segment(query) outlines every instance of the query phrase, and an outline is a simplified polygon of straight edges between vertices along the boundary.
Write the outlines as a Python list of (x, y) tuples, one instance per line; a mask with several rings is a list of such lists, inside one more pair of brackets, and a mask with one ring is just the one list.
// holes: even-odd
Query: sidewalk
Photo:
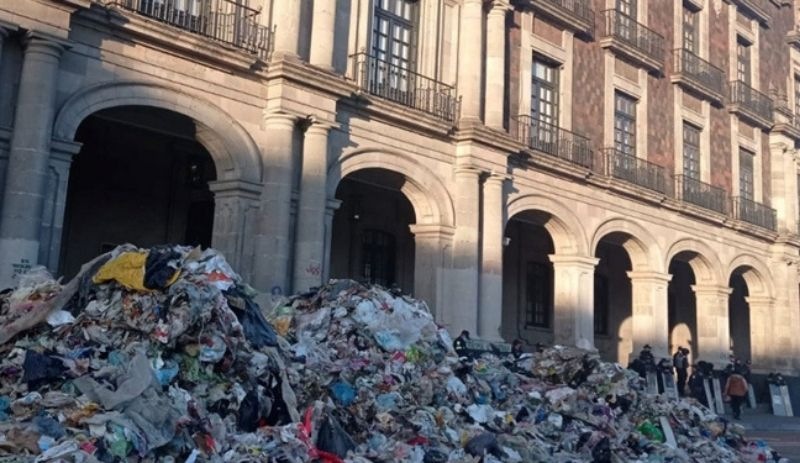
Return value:
[[(787, 417), (775, 416), (760, 407), (756, 410), (748, 409), (744, 409), (742, 413), (742, 420), (738, 422), (743, 425), (748, 432), (768, 431), (800, 433), (800, 417)], [(729, 414), (725, 418), (732, 418)]]

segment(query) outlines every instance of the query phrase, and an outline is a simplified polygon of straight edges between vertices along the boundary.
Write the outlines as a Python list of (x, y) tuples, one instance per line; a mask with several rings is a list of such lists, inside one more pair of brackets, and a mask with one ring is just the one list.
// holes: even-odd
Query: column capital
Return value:
[(509, 11), (513, 8), (508, 0), (491, 0), (491, 9), (489, 14), (504, 14)]
[(451, 239), (455, 232), (454, 227), (440, 224), (412, 224), (408, 226), (410, 231), (416, 238), (426, 238), (430, 239), (433, 238), (444, 238)]
[(277, 111), (272, 111), (268, 110), (263, 113), (263, 119), (268, 126), (291, 126), (292, 128), (296, 125), (300, 118), (296, 115), (288, 113)]
[(43, 34), (39, 32), (29, 31), (24, 36), (23, 41), (25, 53), (38, 53), (47, 54), (59, 58), (66, 49), (70, 48), (71, 44), (66, 40)]
[(336, 123), (321, 119), (315, 116), (309, 116), (305, 121), (305, 133), (308, 134), (312, 133), (317, 134), (327, 134), (330, 130), (339, 127)]
[(767, 296), (748, 296), (744, 298), (751, 308), (767, 308), (773, 305), (774, 301), (774, 298)]
[(547, 257), (554, 266), (570, 267), (571, 266), (585, 268), (590, 268), (593, 270), (595, 266), (599, 263), (600, 259), (595, 257), (574, 255), (566, 255), (552, 254)]
[(727, 297), (732, 293), (732, 288), (724, 285), (690, 285), (691, 289), (693, 290), (696, 295), (705, 296), (722, 296)]
[(216, 196), (231, 196), (250, 197), (253, 199), (258, 199), (263, 189), (263, 184), (242, 180), (219, 180), (208, 182), (209, 190)]
[(672, 275), (668, 273), (663, 273), (652, 271), (628, 271), (627, 274), (629, 278), (633, 281), (637, 281), (658, 283), (662, 283), (666, 284), (672, 279)]
[(505, 173), (491, 171), (484, 181), (488, 185), (502, 185), (506, 181), (511, 179), (511, 176)]

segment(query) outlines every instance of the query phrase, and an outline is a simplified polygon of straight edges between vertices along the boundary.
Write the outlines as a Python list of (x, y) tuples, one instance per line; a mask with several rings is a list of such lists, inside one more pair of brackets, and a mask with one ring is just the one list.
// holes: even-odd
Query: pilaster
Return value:
[(409, 228), (414, 237), (415, 260), (414, 283), (414, 295), (419, 299), (426, 301), (438, 324), (450, 326), (453, 321), (450, 313), (446, 312), (451, 309), (450, 302), (455, 298), (456, 292), (444, 286), (443, 279), (446, 268), (449, 264), (449, 250), (453, 240), (454, 228), (437, 224), (412, 224)]
[(504, 184), (508, 177), (504, 174), (492, 173), (483, 183), (482, 227), (481, 240), (482, 247), (481, 258), (479, 322), (479, 334), (483, 339), (500, 340), (500, 329), (502, 321), (502, 297), (503, 281), (502, 270), (504, 215)]
[(273, 2), (272, 21), (275, 28), (275, 39), (273, 58), (299, 60), (301, 0), (281, 0)]
[(555, 344), (574, 345), (583, 348), (594, 348), (594, 271), (599, 259), (588, 256), (562, 255), (555, 254), (548, 256), (554, 268), (554, 320), (553, 327)]
[(655, 272), (631, 271), (627, 273), (631, 281), (632, 295), (632, 313), (633, 353), (636, 354), (641, 351), (644, 345), (649, 344), (652, 348), (655, 358), (669, 358), (668, 294), (666, 289), (672, 277), (670, 274)]
[(24, 272), (39, 261), (41, 224), (46, 190), (57, 85), (56, 80), (62, 54), (65, 48), (65, 43), (34, 34), (28, 34), (26, 41), (7, 170), (0, 224), (0, 287), (12, 286), (17, 275)]
[(711, 362), (721, 368), (729, 362), (730, 346), (729, 303), (729, 297), (732, 291), (730, 287), (715, 285), (692, 285), (696, 297), (697, 319), (697, 358)]
[(38, 261), (41, 265), (45, 265), (53, 274), (57, 274), (59, 267), (59, 261), (61, 250), (68, 184), (71, 164), (74, 156), (79, 153), (82, 144), (65, 140), (53, 140), (47, 174), (46, 188), (44, 198), (44, 203), (40, 227), (40, 244)]
[(314, 0), (313, 11), (313, 21), (311, 33), (311, 41), (309, 63), (326, 70), (333, 70), (333, 55), (335, 24), (336, 0)]
[(505, 64), (506, 32), (506, 15), (511, 8), (508, 0), (494, 0), (487, 19), (485, 86), (485, 122), (488, 127), (503, 131), (505, 91), (504, 93), (506, 62)]
[(462, 97), (461, 108), (461, 118), (474, 121), (480, 119), (481, 111), (481, 78), (483, 39), (483, 0), (462, 0), (458, 58), (458, 94)]
[(209, 188), (214, 195), (214, 219), (212, 233), (212, 246), (224, 254), (232, 266), (248, 281), (252, 276), (253, 268), (253, 262), (249, 247), (255, 236), (259, 206), (259, 199), (263, 188), (263, 184), (237, 180), (226, 180), (209, 182)]
[(274, 295), (291, 294), (291, 268), (289, 260), (293, 179), (292, 167), (297, 148), (294, 143), (294, 132), (298, 119), (295, 115), (277, 112), (270, 112), (265, 117), (264, 143), (260, 146), (262, 153), (264, 186), (260, 200), (260, 210), (254, 245), (253, 285), (258, 289)]
[(301, 179), (295, 239), (293, 290), (303, 291), (309, 288), (320, 286), (322, 282), (325, 245), (325, 224), (328, 145), (329, 132), (333, 125), (315, 120), (305, 131), (301, 172)]

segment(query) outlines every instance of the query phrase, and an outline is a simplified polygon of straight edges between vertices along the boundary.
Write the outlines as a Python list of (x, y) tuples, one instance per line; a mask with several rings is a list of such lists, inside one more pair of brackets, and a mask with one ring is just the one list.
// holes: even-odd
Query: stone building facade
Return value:
[(439, 322), (453, 331), (468, 329), (484, 338), (596, 346), (606, 358), (623, 362), (646, 343), (664, 357), (680, 345), (691, 348), (693, 357), (723, 363), (731, 352), (753, 361), (755, 370), (794, 373), (800, 368), (799, 189), (800, 36), (795, 27), (800, 6), (785, 0), (19, 0), (0, 3), (0, 279), (5, 286), (29, 266), (40, 264), (68, 277), (92, 256), (125, 241), (148, 247), (165, 241), (215, 246), (260, 290), (272, 295), (304, 290), (333, 276), (393, 285), (428, 301)]

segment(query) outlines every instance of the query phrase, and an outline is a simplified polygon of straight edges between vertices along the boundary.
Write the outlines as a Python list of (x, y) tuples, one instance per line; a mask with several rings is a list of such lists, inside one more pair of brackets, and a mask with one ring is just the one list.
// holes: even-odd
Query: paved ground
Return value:
[(770, 414), (763, 410), (755, 411), (745, 408), (741, 422), (747, 430), (746, 435), (749, 440), (762, 440), (768, 445), (780, 453), (780, 455), (787, 458), (792, 462), (800, 463), (800, 417), (778, 417)]

